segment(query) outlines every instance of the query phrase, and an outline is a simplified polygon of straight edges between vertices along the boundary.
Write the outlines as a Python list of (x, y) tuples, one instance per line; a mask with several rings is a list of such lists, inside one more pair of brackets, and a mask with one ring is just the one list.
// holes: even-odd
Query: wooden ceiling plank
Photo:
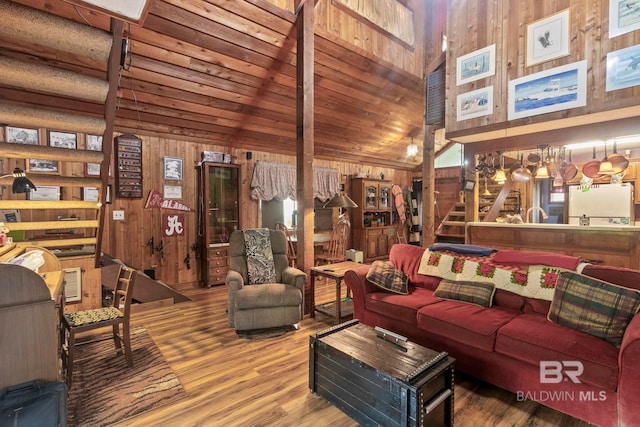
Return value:
[[(186, 92), (179, 89), (136, 79), (137, 88), (135, 90), (136, 98), (141, 99), (145, 99), (150, 103), (161, 105), (174, 107), (178, 110), (191, 111), (204, 111), (205, 114), (211, 113), (209, 121), (215, 121), (218, 116), (229, 119), (243, 117), (246, 106), (237, 102), (223, 100), (209, 96), (191, 92)], [(257, 120), (263, 119), (286, 122), (290, 120), (290, 116), (285, 109), (280, 108), (267, 110), (264, 108), (253, 112)], [(122, 91), (122, 98), (132, 100), (135, 98), (129, 89)], [(123, 87), (131, 87), (132, 79), (122, 78)], [(151, 101), (152, 97), (156, 101)]]
[[(197, 94), (203, 94), (215, 98), (219, 98), (226, 101), (236, 102), (246, 105), (251, 105), (256, 101), (253, 97), (244, 95), (231, 91), (225, 91), (213, 87), (186, 81), (174, 77), (140, 69), (137, 69), (135, 73), (135, 81), (141, 80), (151, 82), (156, 82), (166, 86), (184, 90)], [(259, 100), (262, 106), (268, 106), (274, 109), (292, 110), (291, 104), (294, 100), (287, 100), (287, 103), (281, 103), (277, 104), (266, 100)]]
[[(282, 61), (291, 65), (295, 64), (295, 53), (290, 51), (281, 57), (281, 50), (283, 46), (280, 46), (262, 41), (252, 36), (233, 29), (181, 8), (162, 1), (157, 1), (152, 4), (151, 13), (155, 16), (162, 16), (182, 26), (196, 31), (197, 33), (211, 36), (221, 41), (225, 41), (234, 45), (243, 47), (248, 50), (265, 55), (270, 58), (278, 58)], [(155, 26), (157, 21), (150, 21), (151, 14), (146, 22), (145, 27), (150, 28), (161, 33), (166, 33)], [(186, 40), (196, 44), (187, 37)]]

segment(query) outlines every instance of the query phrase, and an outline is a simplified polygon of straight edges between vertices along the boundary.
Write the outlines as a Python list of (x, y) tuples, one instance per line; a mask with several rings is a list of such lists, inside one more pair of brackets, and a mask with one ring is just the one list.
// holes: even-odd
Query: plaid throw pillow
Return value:
[(408, 276), (402, 271), (395, 268), (389, 263), (382, 261), (374, 261), (367, 274), (366, 279), (370, 281), (373, 284), (388, 291), (400, 294), (408, 294)]
[(485, 307), (491, 307), (492, 301), (495, 291), (495, 286), (493, 283), (485, 282), (461, 281), (456, 281), (444, 279), (440, 282), (433, 295), (439, 298), (449, 300), (454, 300), (479, 305)]
[(564, 326), (593, 335), (620, 347), (626, 327), (640, 307), (640, 292), (579, 274), (571, 272), (562, 272), (557, 282), (553, 299), (547, 317), (551, 321)]

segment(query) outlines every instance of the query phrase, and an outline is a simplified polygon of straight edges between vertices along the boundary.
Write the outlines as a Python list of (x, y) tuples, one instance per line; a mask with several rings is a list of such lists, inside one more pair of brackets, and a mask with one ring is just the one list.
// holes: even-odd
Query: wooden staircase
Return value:
[(440, 224), (435, 232), (436, 242), (445, 243), (465, 243), (465, 228), (466, 224), (465, 219), (465, 204), (456, 202)]

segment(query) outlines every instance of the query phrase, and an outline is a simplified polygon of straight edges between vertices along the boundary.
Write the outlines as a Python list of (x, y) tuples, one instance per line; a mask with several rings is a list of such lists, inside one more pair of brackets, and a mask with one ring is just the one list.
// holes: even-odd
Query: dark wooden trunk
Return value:
[(310, 337), (309, 384), (311, 391), (329, 401), (363, 426), (453, 426), (454, 359), (444, 353), (440, 353), (410, 342), (397, 341), (391, 342), (380, 337), (376, 330), (354, 320), (329, 329)]

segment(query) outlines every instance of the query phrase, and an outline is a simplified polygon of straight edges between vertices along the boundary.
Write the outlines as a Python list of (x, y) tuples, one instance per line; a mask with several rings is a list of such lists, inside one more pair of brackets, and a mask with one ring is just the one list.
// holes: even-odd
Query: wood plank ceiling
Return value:
[[(115, 131), (163, 137), (181, 141), (194, 141), (245, 149), (292, 155), (296, 154), (295, 93), (295, 15), (262, 0), (233, 1), (213, 0), (153, 0), (143, 26), (125, 25), (125, 36), (129, 37), (130, 49), (126, 69), (121, 72), (118, 107), (115, 123)], [(406, 147), (413, 136), (417, 145), (422, 146), (424, 98), (422, 79), (328, 34), (316, 35), (315, 49), (315, 158), (383, 166), (403, 170), (413, 170), (422, 162), (421, 154), (412, 159), (406, 156)], [(0, 54), (32, 62), (42, 61), (90, 75), (103, 75), (104, 71), (95, 64), (34, 45), (8, 40), (0, 40)], [(85, 111), (100, 117), (101, 105), (17, 90), (0, 84), (0, 96), (17, 105), (34, 104), (65, 111)], [(108, 30), (109, 18), (105, 15), (74, 6), (61, 0), (19, 0), (15, 2)]]

